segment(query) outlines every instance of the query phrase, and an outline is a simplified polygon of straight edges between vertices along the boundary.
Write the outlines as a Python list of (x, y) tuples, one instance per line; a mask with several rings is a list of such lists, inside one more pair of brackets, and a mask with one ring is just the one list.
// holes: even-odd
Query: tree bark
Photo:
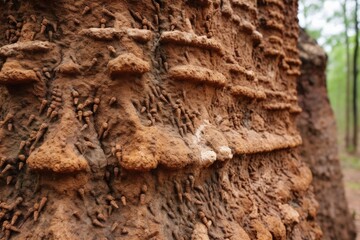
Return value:
[(353, 88), (353, 146), (355, 154), (357, 152), (358, 144), (358, 105), (357, 101), (358, 89), (358, 78), (357, 80), (358, 72), (358, 56), (359, 40), (359, 36), (358, 15), (358, 0), (355, 0), (355, 12), (354, 16), (355, 28), (355, 43), (353, 61), (353, 83), (354, 81)]
[(350, 150), (351, 140), (350, 126), (351, 122), (350, 114), (351, 110), (351, 77), (350, 56), (350, 46), (348, 32), (349, 27), (347, 15), (347, 0), (344, 0), (343, 5), (342, 3), (343, 16), (343, 20), (345, 28), (344, 34), (345, 38), (346, 52), (346, 98), (345, 107), (346, 111), (345, 122), (345, 147), (348, 152)]

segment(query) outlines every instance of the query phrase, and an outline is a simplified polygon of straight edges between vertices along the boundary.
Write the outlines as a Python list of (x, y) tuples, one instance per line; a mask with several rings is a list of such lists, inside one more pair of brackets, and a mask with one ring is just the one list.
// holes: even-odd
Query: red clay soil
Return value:
[(130, 0), (112, 1), (105, 0), (85, 1), (6, 0), (0, 2), (0, 55), (0, 211), (1, 237), (5, 239), (197, 239), (239, 239), (280, 240), (321, 239), (322, 233), (316, 219), (318, 205), (311, 188), (312, 174), (295, 149), (302, 142), (296, 126), (296, 117), (301, 111), (297, 103), (296, 80), (300, 73), (297, 45), (298, 38), (297, 1), (285, 0), (253, 0), (139, 1)]

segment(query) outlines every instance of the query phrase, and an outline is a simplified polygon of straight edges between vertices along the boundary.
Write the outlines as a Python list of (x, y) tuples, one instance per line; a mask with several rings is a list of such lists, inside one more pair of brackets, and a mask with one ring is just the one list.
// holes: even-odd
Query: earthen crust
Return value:
[(311, 172), (298, 155), (295, 148), (303, 143), (294, 121), (300, 110), (297, 103), (296, 78), (300, 68), (296, 50), (298, 25), (296, 17), (298, 1), (268, 0), (222, 0), (170, 1), (147, 0), (143, 1), (109, 1), (105, 0), (87, 1), (24, 1), (9, 0), (0, 2), (0, 63), (0, 222), (3, 227), (0, 236), (7, 239), (240, 239), (320, 239), (322, 233), (314, 218), (318, 206), (311, 188)]

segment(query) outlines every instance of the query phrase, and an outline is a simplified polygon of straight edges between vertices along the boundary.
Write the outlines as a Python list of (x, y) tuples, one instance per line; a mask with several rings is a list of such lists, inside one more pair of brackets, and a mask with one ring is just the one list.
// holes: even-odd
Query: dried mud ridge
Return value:
[(302, 111), (297, 103), (296, 78), (301, 74), (298, 48), (297, 1), (266, 0), (252, 1), (239, 0), (155, 1), (61, 1), (51, 2), (43, 1), (8, 1), (0, 4), (1, 19), (0, 52), (0, 222), (2, 226), (1, 237), (7, 239), (191, 239), (320, 239), (322, 233), (315, 221), (318, 206), (310, 186), (312, 175), (310, 169), (303, 164), (295, 149), (302, 141), (295, 124), (295, 118)]

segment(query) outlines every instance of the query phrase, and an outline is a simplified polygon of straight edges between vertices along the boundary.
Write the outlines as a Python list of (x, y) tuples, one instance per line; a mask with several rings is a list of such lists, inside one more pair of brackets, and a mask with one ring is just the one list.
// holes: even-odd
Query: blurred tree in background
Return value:
[(359, 58), (358, 49), (358, 18), (356, 9), (358, 8), (358, 0), (299, 0), (299, 16), (300, 24), (318, 43), (324, 47), (329, 57), (327, 72), (327, 80), (329, 96), (337, 119), (340, 148), (341, 150), (353, 153), (357, 153), (358, 137), (358, 106), (359, 100), (358, 93), (359, 87), (357, 83)]

